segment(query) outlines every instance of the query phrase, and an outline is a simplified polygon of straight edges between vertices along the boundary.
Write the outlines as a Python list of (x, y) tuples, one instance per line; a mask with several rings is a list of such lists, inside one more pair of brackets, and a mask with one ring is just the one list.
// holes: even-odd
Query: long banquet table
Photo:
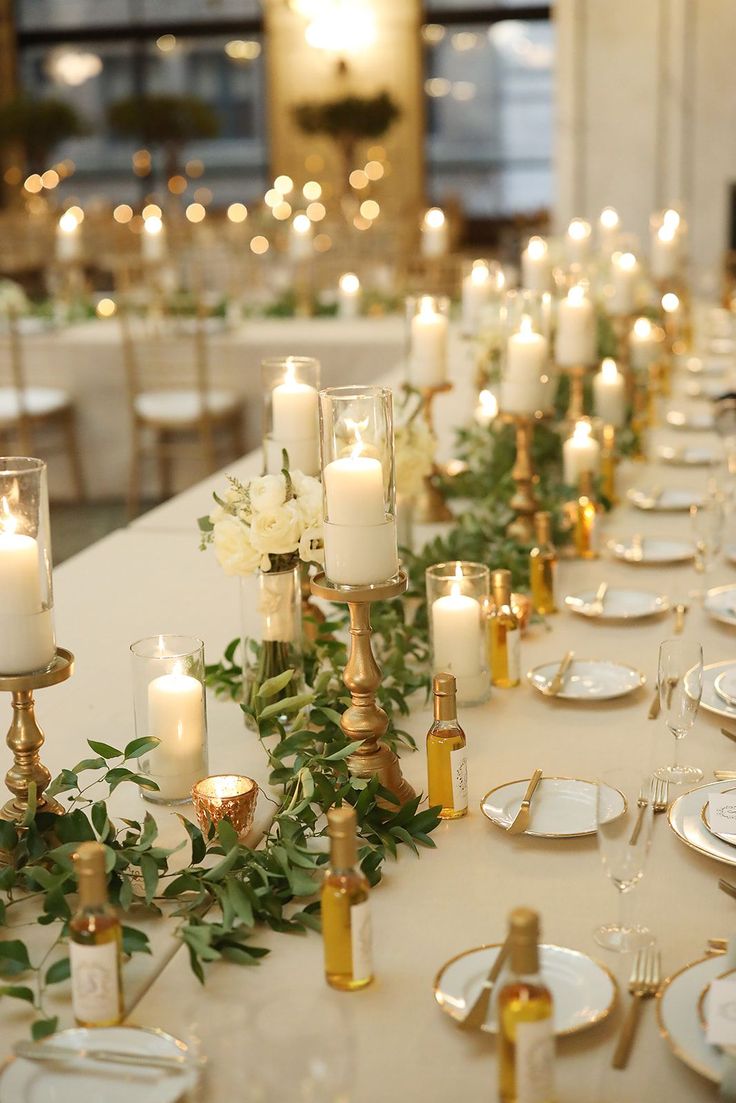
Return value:
[[(542, 699), (525, 682), (515, 690), (496, 690), (487, 704), (460, 712), (469, 747), (470, 815), (433, 833), (438, 849), (386, 863), (383, 881), (372, 896), (377, 981), (362, 993), (346, 995), (325, 988), (320, 937), (258, 932), (255, 942), (273, 951), (257, 969), (218, 964), (208, 967), (205, 988), (196, 981), (168, 920), (149, 922), (154, 955), (136, 959), (125, 969), (130, 1021), (189, 1037), (200, 1030), (212, 1059), (203, 1099), (215, 1101), (244, 1098), (260, 1064), (278, 1061), (285, 1069), (303, 1041), (286, 1025), (268, 1038), (257, 1025), (262, 1008), (281, 1000), (284, 1024), (301, 1000), (324, 1028), (324, 1045), (329, 1048), (336, 1013), (352, 1040), (353, 1102), (495, 1098), (496, 1066), (492, 1039), (466, 1036), (434, 1005), (432, 981), (443, 962), (466, 949), (503, 938), (508, 910), (524, 902), (541, 910), (544, 940), (587, 952), (610, 968), (622, 988), (618, 1006), (603, 1024), (558, 1042), (558, 1097), (570, 1103), (640, 1103), (643, 1097), (680, 1103), (716, 1097), (716, 1090), (678, 1061), (658, 1034), (653, 1007), (647, 1004), (628, 1070), (614, 1073), (610, 1065), (632, 957), (607, 954), (594, 944), (592, 929), (617, 913), (616, 893), (605, 877), (594, 838), (560, 841), (504, 836), (478, 810), (482, 794), (503, 781), (528, 776), (537, 765), (549, 774), (592, 779), (600, 769), (628, 761), (649, 769), (669, 760), (672, 749), (663, 723), (647, 720), (660, 640), (672, 634), (671, 614), (636, 624), (605, 627), (560, 611), (546, 626), (532, 626), (523, 642), (522, 666), (525, 670), (574, 648), (579, 657), (603, 657), (627, 662), (647, 674), (647, 687), (630, 697), (595, 708)], [(207, 510), (215, 480), (208, 479), (64, 564), (55, 574), (58, 640), (77, 654), (77, 673), (67, 685), (39, 695), (39, 716), (48, 733), (44, 757), (53, 772), (81, 756), (88, 737), (121, 744), (133, 735), (127, 643), (141, 636), (165, 631), (200, 634), (211, 662), (239, 630), (238, 582), (224, 577), (211, 553), (200, 553), (193, 519)], [(734, 903), (716, 889), (725, 868), (686, 848), (659, 816), (645, 878), (635, 892), (637, 913), (655, 932), (666, 974), (703, 955), (707, 938), (732, 934)], [(560, 563), (559, 596), (600, 583), (651, 589), (682, 600), (697, 579), (690, 565), (656, 569), (621, 563), (605, 555), (597, 561)], [(244, 729), (236, 705), (209, 700), (212, 767), (249, 773), (264, 784), (266, 772), (261, 749)], [(689, 537), (688, 514), (640, 513), (624, 502), (606, 519), (607, 534)], [(735, 766), (733, 744), (719, 733), (719, 719), (702, 712), (685, 744), (685, 757), (705, 770)], [(442, 401), (443, 453), (450, 451), (451, 426), (467, 419), (473, 407), (467, 356), (455, 345), (456, 389)], [(704, 471), (649, 464), (623, 463), (620, 484), (700, 487)], [(733, 633), (691, 602), (685, 633), (703, 641), (706, 663), (731, 656)], [(0, 1021), (4, 1049), (28, 1031), (26, 1009), (3, 1000)], [(403, 771), (418, 791), (426, 788), (426, 762), (422, 749), (402, 757)], [(714, 436), (659, 428), (652, 435), (652, 456), (656, 443), (713, 443)], [(406, 725), (421, 744), (430, 722), (429, 708), (417, 699)], [(113, 807), (118, 814), (140, 813), (141, 799), (120, 787)], [(66, 985), (61, 985), (52, 1003), (66, 1025), (71, 1021)], [(254, 453), (231, 467), (238, 475), (257, 472), (260, 458)], [(181, 830), (171, 813), (155, 812), (166, 838)], [(712, 578), (713, 585), (733, 580), (733, 569), (721, 560)], [(670, 405), (693, 410), (695, 403), (675, 394)], [(260, 801), (259, 824), (267, 818), (268, 801)]]

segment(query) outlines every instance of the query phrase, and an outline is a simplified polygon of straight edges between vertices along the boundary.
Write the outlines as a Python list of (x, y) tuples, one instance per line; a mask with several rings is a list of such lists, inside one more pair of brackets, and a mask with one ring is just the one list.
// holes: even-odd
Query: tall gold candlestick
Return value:
[(584, 387), (588, 369), (586, 365), (581, 364), (563, 368), (564, 373), (568, 376), (570, 388), (567, 412), (565, 416), (565, 421), (574, 424), (585, 416)]
[(604, 424), (602, 433), (603, 445), (601, 453), (601, 491), (605, 498), (613, 505), (618, 504), (619, 500), (616, 485), (616, 472), (618, 464), (618, 457), (616, 453), (615, 426), (608, 424)]
[(13, 717), (7, 737), (7, 744), (13, 754), (14, 762), (5, 779), (8, 788), (14, 796), (0, 810), (0, 819), (21, 822), (29, 806), (29, 787), (34, 783), (36, 792), (36, 806), (39, 811), (63, 813), (63, 806), (53, 799), (43, 795), (51, 779), (50, 771), (40, 762), (40, 750), (46, 738), (35, 718), (33, 691), (60, 684), (72, 676), (75, 658), (67, 649), (57, 648), (56, 655), (49, 669), (28, 674), (0, 676), (0, 692), (10, 692), (12, 696)]
[(534, 422), (534, 417), (523, 415), (507, 415), (508, 420), (514, 423), (516, 440), (516, 459), (511, 473), (517, 488), (509, 503), (516, 515), (507, 528), (507, 534), (520, 543), (532, 543), (534, 535), (533, 515), (539, 510), (539, 503), (533, 492), (534, 476), (531, 448)]
[[(415, 519), (420, 523), (438, 523), (450, 521), (454, 518), (437, 484), (437, 480), (441, 473), (440, 469), (435, 460), (432, 466), (431, 473), (424, 478), (422, 490), (417, 499), (415, 510)], [(424, 417), (429, 430), (434, 437), (433, 412), (433, 404), (437, 395), (452, 390), (452, 385), (449, 381), (441, 384), (421, 388), (423, 411)]]
[(314, 595), (333, 602), (347, 603), (350, 617), (350, 646), (348, 662), (343, 673), (343, 681), (350, 694), (351, 703), (341, 716), (341, 727), (347, 738), (353, 741), (363, 740), (362, 745), (346, 760), (352, 776), (368, 779), (378, 776), (382, 786), (394, 795), (395, 802), (379, 799), (379, 803), (387, 807), (402, 805), (415, 796), (414, 790), (404, 778), (396, 754), (381, 741), (388, 728), (388, 714), (376, 703), (376, 693), (381, 683), (381, 673), (372, 651), (371, 640), (370, 607), (373, 602), (390, 600), (405, 592), (409, 583), (405, 571), (400, 571), (398, 579), (381, 585), (341, 589), (331, 584), (324, 574), (317, 575), (310, 584)]

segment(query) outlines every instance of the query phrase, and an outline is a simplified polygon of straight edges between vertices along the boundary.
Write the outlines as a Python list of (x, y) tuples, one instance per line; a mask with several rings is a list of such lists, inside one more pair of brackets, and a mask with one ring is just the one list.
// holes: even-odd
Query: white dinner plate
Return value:
[(667, 424), (675, 428), (700, 431), (712, 430), (714, 427), (714, 417), (710, 412), (692, 413), (685, 413), (679, 410), (671, 410), (666, 415)]
[(647, 489), (635, 488), (628, 491), (628, 497), (634, 506), (642, 510), (656, 512), (667, 512), (688, 511), (692, 505), (702, 505), (703, 495), (695, 491), (683, 488), (666, 488), (657, 493)]
[[(579, 951), (553, 945), (539, 946), (541, 979), (551, 990), (554, 1008), (554, 1029), (557, 1036), (573, 1034), (588, 1028), (606, 1018), (615, 1005), (618, 993), (616, 981), (606, 967)], [(441, 1009), (454, 1019), (461, 1020), (475, 1000), (500, 948), (500, 943), (471, 949), (453, 958), (440, 968), (434, 982), (434, 996)], [(487, 1022), (480, 1029), (492, 1034), (497, 1032), (494, 1001), (490, 1000)]]
[(706, 594), (704, 605), (707, 612), (715, 619), (727, 624), (736, 625), (736, 585), (728, 585), (710, 589)]
[(725, 547), (725, 555), (728, 561), (733, 564), (736, 564), (736, 545), (731, 544)]
[(685, 966), (665, 980), (658, 999), (654, 1000), (660, 1034), (664, 1037), (675, 1056), (694, 1071), (713, 1082), (720, 1083), (726, 1058), (720, 1049), (708, 1044), (700, 1017), (700, 998), (704, 988), (725, 971), (723, 955), (710, 955)]
[(682, 541), (644, 538), (638, 541), (630, 540), (625, 542), (617, 541), (610, 541), (609, 547), (615, 557), (630, 563), (645, 565), (664, 565), (687, 562), (693, 559), (695, 555), (695, 549), (693, 545)]
[(677, 466), (695, 467), (716, 465), (720, 460), (720, 456), (716, 450), (705, 446), (698, 447), (694, 446), (678, 448), (667, 446), (660, 446), (657, 451), (657, 458), (668, 465)]
[[(577, 779), (558, 777), (542, 778), (532, 798), (530, 825), (523, 834), (544, 838), (562, 838), (579, 837), (596, 833), (596, 803), (597, 785), (593, 782)], [(497, 786), (485, 795), (481, 803), (481, 811), (495, 825), (506, 830), (513, 821), (520, 808), (522, 799), (531, 779), (527, 778)], [(604, 786), (608, 822), (615, 819), (626, 811), (626, 798), (615, 788)]]
[(730, 669), (721, 672), (714, 680), (714, 688), (719, 698), (728, 705), (736, 708), (736, 670)]
[[(736, 660), (724, 660), (723, 661), (703, 666), (703, 684), (701, 700), (701, 708), (716, 715), (729, 719), (736, 719), (736, 707), (729, 704), (721, 697), (716, 688), (715, 682), (723, 672), (732, 672), (736, 667)], [(687, 689), (690, 673), (685, 675)]]
[(703, 820), (703, 806), (712, 794), (722, 793), (733, 789), (733, 782), (721, 782), (708, 783), (697, 787), (677, 797), (670, 806), (668, 820), (670, 826), (683, 843), (693, 850), (731, 866), (736, 866), (736, 848), (712, 834)]
[[(734, 832), (727, 832), (717, 829), (711, 824), (709, 814), (709, 798), (703, 805), (701, 812), (701, 818), (706, 828), (711, 835), (732, 847), (736, 846), (736, 817), (734, 821)], [(729, 807), (729, 812), (736, 816), (736, 788), (730, 788), (722, 791), (734, 793), (734, 801), (733, 808)]]
[[(575, 659), (568, 670), (562, 690), (553, 699), (590, 702), (604, 701), (628, 695), (638, 689), (646, 683), (646, 677), (638, 671), (626, 665), (607, 660), (581, 660)], [(559, 668), (561, 660), (545, 663), (528, 672), (527, 678), (531, 685), (541, 693), (550, 685)]]
[(605, 594), (602, 611), (598, 612), (595, 607), (596, 591), (591, 589), (565, 597), (565, 604), (571, 611), (587, 618), (605, 621), (641, 619), (666, 612), (670, 606), (667, 596), (643, 591), (619, 589), (609, 589)]
[[(46, 1063), (15, 1057), (8, 1062), (0, 1076), (0, 1100), (4, 1103), (29, 1103), (36, 1100), (48, 1103), (78, 1103), (82, 1100), (102, 1100), (106, 1103), (129, 1103), (133, 1097), (137, 1103), (172, 1103), (196, 1086), (199, 1074), (196, 1066), (170, 1072), (123, 1065), (105, 1064), (86, 1061), (65, 1062), (61, 1064)], [(47, 1038), (49, 1044), (75, 1049), (112, 1049), (132, 1054), (181, 1057), (190, 1053), (188, 1045), (161, 1031), (130, 1027), (79, 1028), (62, 1031)]]

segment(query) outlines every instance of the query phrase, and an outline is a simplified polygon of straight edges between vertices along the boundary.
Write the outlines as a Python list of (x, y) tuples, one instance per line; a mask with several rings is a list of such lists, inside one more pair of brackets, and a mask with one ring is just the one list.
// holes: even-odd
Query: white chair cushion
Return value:
[[(196, 421), (201, 416), (202, 408), (200, 394), (196, 391), (175, 391), (150, 391), (138, 395), (135, 400), (135, 408), (138, 415), (145, 420), (178, 424)], [(235, 409), (238, 403), (237, 397), (229, 392), (210, 391), (207, 397), (207, 407), (210, 414), (220, 415)]]
[[(69, 395), (64, 391), (52, 388), (30, 387), (23, 392), (23, 411), (30, 416), (45, 416), (61, 410), (70, 404)], [(0, 421), (4, 422), (17, 420), (21, 413), (18, 390), (8, 387), (2, 387), (0, 391)]]

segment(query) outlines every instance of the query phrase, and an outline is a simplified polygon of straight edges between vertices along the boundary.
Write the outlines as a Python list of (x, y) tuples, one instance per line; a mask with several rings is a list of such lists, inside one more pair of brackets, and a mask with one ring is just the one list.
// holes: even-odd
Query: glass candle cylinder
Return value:
[(46, 464), (38, 459), (26, 457), (1, 457), (0, 462), (0, 675), (19, 675), (44, 670), (52, 664), (56, 651), (53, 616), (52, 567)]
[(278, 474), (283, 468), (283, 452), (287, 451), (290, 470), (298, 470), (312, 477), (319, 474), (318, 396), (320, 377), (320, 365), (316, 358), (290, 356), (263, 360), (261, 374), (264, 402), (263, 431), (264, 474)]
[(420, 295), (409, 297), (406, 302), (406, 308), (409, 327), (409, 345), (407, 369), (407, 381), (418, 389), (440, 386), (447, 381), (447, 355), (449, 324), (449, 300), (446, 296)]
[(455, 675), (458, 702), (466, 706), (481, 703), (489, 697), (490, 681), (485, 643), (484, 618), (490, 595), (490, 570), (485, 564), (461, 561), (451, 561), (430, 566), (425, 572), (433, 673), (448, 672)]
[(204, 644), (195, 637), (162, 635), (142, 639), (131, 645), (133, 660), (135, 725), (137, 737), (154, 737), (159, 740), (159, 745), (140, 759), (140, 772), (158, 784), (158, 791), (141, 790), (145, 799), (162, 804), (182, 803), (189, 800), (193, 786), (208, 774)]
[(320, 429), (324, 511), (325, 575), (331, 583), (345, 588), (378, 585), (396, 579), (399, 569), (396, 525), (392, 394), (389, 389), (377, 387), (341, 387), (320, 391)]
[(466, 266), (461, 285), (461, 307), (462, 327), (464, 334), (474, 334), (480, 327), (485, 313), (497, 296), (497, 286), (491, 262), (483, 259), (475, 259), (470, 265)]
[(551, 391), (551, 377), (549, 371), (549, 344), (542, 334), (534, 331), (531, 316), (524, 314), (521, 319), (519, 329), (508, 337), (503, 363), (500, 393), (500, 408), (503, 413), (527, 416), (533, 416), (536, 411), (542, 411), (551, 407), (554, 397)]

